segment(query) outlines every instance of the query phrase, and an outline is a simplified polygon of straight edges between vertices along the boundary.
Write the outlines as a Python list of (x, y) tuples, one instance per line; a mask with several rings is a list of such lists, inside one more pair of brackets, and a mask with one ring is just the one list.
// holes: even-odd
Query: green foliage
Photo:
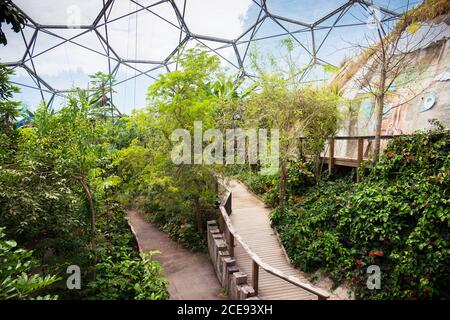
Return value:
[[(351, 187), (351, 182), (344, 180), (336, 181), (322, 181), (312, 188), (302, 191), (303, 195), (299, 196), (291, 195), (290, 204), (286, 209), (278, 208), (274, 211), (271, 218), (273, 224), (279, 230), (282, 242), (293, 264), (299, 267), (306, 272), (312, 272), (319, 268), (331, 273), (335, 270), (335, 266), (345, 262), (349, 255), (348, 249), (341, 242), (339, 233), (336, 229), (338, 222), (336, 219), (336, 213), (343, 204), (343, 199), (344, 195)], [(333, 274), (335, 280), (342, 280), (338, 271)]]
[[(343, 181), (323, 182), (308, 190), (304, 197), (300, 197), (286, 209), (277, 209), (272, 216), (273, 223), (279, 231), (284, 245), (292, 261), (306, 271), (313, 271), (319, 268), (329, 272), (337, 283), (346, 280), (352, 285), (358, 297), (376, 299), (426, 299), (449, 296), (448, 285), (449, 273), (448, 266), (450, 259), (449, 240), (450, 213), (449, 209), (450, 157), (450, 135), (441, 127), (429, 132), (417, 132), (411, 136), (399, 137), (390, 141), (381, 159), (369, 172), (360, 183), (353, 186)], [(382, 272), (382, 290), (368, 290), (366, 286), (366, 267), (373, 264), (379, 265)]]
[[(237, 178), (243, 181), (251, 191), (261, 196), (266, 204), (274, 208), (279, 204), (278, 194), (279, 184), (279, 180), (278, 175), (263, 175), (246, 170), (236, 173)], [(301, 160), (290, 161), (287, 166), (287, 190), (290, 197), (289, 202), (306, 192), (306, 190), (315, 184), (315, 179), (314, 174), (311, 170), (314, 164)]]
[[(0, 225), (6, 226), (5, 233), (16, 240), (21, 246), (33, 248), (33, 252), (18, 250), (11, 252), (12, 242), (0, 242), (15, 273), (7, 274), (7, 268), (1, 268), (2, 275), (0, 283), (5, 286), (5, 297), (24, 298), (34, 291), (54, 281), (54, 277), (41, 278), (37, 275), (29, 275), (31, 267), (54, 274), (65, 275), (67, 266), (74, 264), (81, 267), (83, 290), (67, 290), (63, 281), (56, 282), (51, 288), (50, 294), (57, 294), (64, 299), (112, 298), (123, 299), (163, 299), (167, 297), (164, 281), (160, 273), (159, 264), (154, 261), (143, 261), (138, 254), (125, 218), (125, 213), (115, 200), (114, 196), (121, 181), (114, 171), (113, 162), (118, 148), (128, 144), (135, 136), (133, 129), (128, 129), (125, 122), (117, 119), (116, 126), (107, 117), (97, 115), (99, 105), (91, 105), (91, 98), (81, 90), (69, 97), (66, 105), (56, 112), (44, 105), (39, 106), (34, 114), (34, 118), (29, 127), (15, 128), (15, 119), (17, 112), (16, 104), (9, 101), (15, 89), (8, 81), (9, 71), (2, 68), (0, 82), (1, 94), (0, 108), (2, 120), (0, 133), (12, 138), (0, 151)], [(111, 274), (126, 286), (106, 286)], [(33, 255), (41, 263), (34, 265), (30, 262)], [(8, 261), (0, 259), (0, 264)]]
[(306, 162), (302, 160), (298, 160), (289, 162), (287, 169), (288, 174), (287, 183), (287, 189), (289, 194), (294, 195), (300, 195), (309, 187), (315, 185), (315, 177), (311, 167), (313, 166), (310, 162)]
[(88, 284), (90, 290), (89, 299), (113, 300), (119, 299), (122, 300), (159, 300), (168, 299), (168, 295), (166, 287), (167, 282), (163, 279), (159, 263), (151, 259), (156, 252), (138, 255), (136, 251), (133, 237), (129, 231), (125, 220), (122, 215), (116, 217), (111, 225), (111, 221), (105, 224), (103, 232), (104, 238), (97, 246), (98, 261), (95, 266), (96, 272), (96, 279)]
[(92, 108), (91, 115), (98, 118), (101, 117), (107, 118), (108, 116), (113, 115), (114, 110), (112, 105), (111, 96), (114, 91), (111, 86), (114, 84), (115, 80), (111, 74), (105, 74), (101, 72), (97, 72), (96, 74), (90, 76), (91, 80), (91, 88), (88, 89), (92, 92), (86, 92), (81, 94), (88, 96), (88, 103)]
[(88, 179), (95, 179), (98, 175), (98, 167), (105, 152), (101, 144), (103, 132), (101, 126), (93, 124), (89, 119), (89, 107), (72, 97), (69, 105), (56, 114), (44, 106), (39, 107), (35, 115), (35, 119), (31, 128), (22, 128), (17, 130), (17, 145), (15, 155), (0, 171), (0, 206), (2, 213), (0, 220), (9, 232), (16, 234), (21, 241), (42, 240), (41, 244), (43, 249), (56, 239), (64, 239), (76, 234), (80, 237), (87, 237), (89, 232), (87, 228), (89, 221), (86, 217), (90, 211), (86, 194), (81, 184), (89, 184)]
[(16, 118), (19, 114), (18, 109), (20, 103), (11, 100), (14, 94), (20, 91), (18, 88), (10, 83), (9, 79), (13, 72), (12, 70), (0, 64), (0, 166), (13, 155), (17, 136), (15, 130), (15, 126)]
[(262, 196), (263, 199), (266, 204), (272, 207), (276, 207), (279, 203), (278, 193), (279, 185), (279, 179), (278, 175), (263, 175), (248, 171), (246, 171), (238, 175), (238, 178), (242, 180), (248, 187), (250, 191)]
[(42, 276), (38, 274), (31, 274), (32, 270), (37, 264), (32, 255), (34, 252), (22, 249), (16, 249), (17, 245), (15, 241), (5, 239), (4, 228), (0, 228), (0, 300), (11, 299), (30, 299), (34, 298), (41, 299), (56, 299), (56, 296), (49, 295), (42, 297), (37, 296), (44, 288), (59, 280), (56, 276), (50, 275)]
[(122, 199), (132, 200), (135, 206), (139, 204), (147, 211), (149, 220), (156, 223), (174, 239), (194, 250), (205, 250), (206, 246), (205, 228), (207, 220), (213, 219), (217, 213), (215, 206), (216, 196), (214, 190), (215, 178), (210, 168), (204, 165), (174, 164), (170, 152), (177, 141), (172, 141), (171, 136), (176, 129), (186, 129), (193, 138), (194, 134), (194, 121), (202, 121), (202, 130), (215, 127), (215, 116), (221, 99), (232, 99), (235, 91), (220, 71), (218, 57), (211, 56), (198, 48), (187, 50), (179, 59), (180, 69), (160, 76), (149, 88), (148, 94), (149, 106), (146, 110), (136, 112), (127, 119), (129, 128), (135, 128), (136, 137), (127, 148), (120, 150), (114, 164), (117, 168), (121, 181)]
[(450, 260), (449, 239), (450, 212), (449, 208), (450, 136), (441, 127), (431, 132), (418, 132), (411, 136), (397, 138), (389, 143), (379, 164), (373, 168), (349, 199), (351, 205), (340, 210), (342, 228), (349, 236), (349, 240), (367, 257), (368, 251), (378, 249), (383, 251), (383, 257), (374, 259), (378, 260), (385, 275), (384, 279), (385, 287), (381, 292), (361, 292), (362, 297), (387, 298), (428, 298), (448, 296), (448, 281), (449, 277), (448, 264)]
[(336, 73), (340, 71), (340, 68), (332, 65), (331, 64), (327, 64), (323, 66), (323, 70), (326, 72), (332, 73)]
[(12, 30), (17, 33), (21, 31), (28, 19), (19, 11), (14, 7), (11, 1), (5, 0), (0, 0), (0, 44), (6, 45), (7, 41), (6, 36), (2, 28), (2, 23), (11, 24)]

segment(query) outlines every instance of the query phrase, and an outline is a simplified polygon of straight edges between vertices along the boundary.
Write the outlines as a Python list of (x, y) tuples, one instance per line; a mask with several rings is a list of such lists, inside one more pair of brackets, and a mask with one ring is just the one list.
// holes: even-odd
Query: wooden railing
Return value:
[[(365, 136), (344, 136), (328, 137), (328, 146), (327, 155), (320, 158), (328, 165), (328, 169), (329, 173), (332, 173), (335, 165), (338, 165), (358, 168), (363, 160), (368, 157), (368, 148), (370, 147), (371, 141), (375, 139), (375, 136), (371, 135)], [(357, 147), (356, 158), (340, 158), (335, 156), (335, 141), (340, 141), (338, 140), (357, 141)], [(303, 142), (308, 138), (304, 137), (300, 137), (300, 152), (302, 156), (309, 158), (309, 156), (303, 154)], [(388, 140), (393, 138), (407, 135), (380, 135), (381, 140)], [(364, 150), (364, 140), (369, 140), (368, 147)], [(357, 181), (360, 181), (359, 173), (357, 170)]]
[(260, 268), (273, 275), (281, 279), (307, 291), (317, 296), (319, 300), (325, 300), (329, 298), (330, 294), (324, 290), (315, 287), (298, 279), (298, 278), (284, 274), (282, 271), (272, 267), (261, 260), (256, 253), (252, 251), (235, 230), (229, 217), (232, 213), (232, 209), (231, 205), (232, 201), (232, 193), (225, 185), (220, 184), (225, 190), (225, 195), (219, 207), (220, 208), (221, 216), (220, 227), (224, 230), (220, 230), (224, 233), (229, 249), (230, 256), (234, 258), (234, 253), (235, 241), (238, 241), (241, 246), (245, 251), (252, 261), (252, 282), (256, 295), (258, 295), (259, 279), (259, 270)]

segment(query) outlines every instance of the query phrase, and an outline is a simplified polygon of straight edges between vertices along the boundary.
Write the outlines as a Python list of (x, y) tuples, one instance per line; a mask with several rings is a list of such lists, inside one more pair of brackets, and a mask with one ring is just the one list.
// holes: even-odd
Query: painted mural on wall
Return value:
[[(382, 134), (388, 135), (407, 134), (419, 129), (427, 129), (430, 125), (428, 121), (432, 119), (437, 119), (450, 129), (450, 39), (446, 37), (437, 42), (433, 42), (414, 53), (416, 57), (413, 64), (406, 69), (395, 81), (388, 92), (383, 113)], [(337, 136), (366, 136), (375, 134), (375, 101), (362, 89), (357, 87), (355, 79), (350, 79), (344, 86), (344, 97), (357, 102), (352, 110), (343, 109), (343, 122)], [(356, 143), (351, 141), (336, 141), (335, 152), (337, 157), (356, 158)], [(371, 142), (365, 142), (365, 156), (371, 153)]]

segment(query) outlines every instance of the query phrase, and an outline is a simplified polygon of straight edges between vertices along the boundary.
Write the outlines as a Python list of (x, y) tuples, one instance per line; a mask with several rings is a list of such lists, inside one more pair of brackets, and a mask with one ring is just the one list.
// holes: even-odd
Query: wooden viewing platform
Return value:
[[(328, 151), (326, 152), (327, 156), (321, 156), (320, 158), (323, 163), (327, 164), (329, 173), (333, 173), (334, 166), (341, 166), (358, 168), (363, 160), (368, 160), (368, 153), (372, 142), (375, 138), (375, 136), (337, 136), (335, 137), (331, 137), (327, 139), (328, 143)], [(335, 141), (357, 141), (356, 158), (346, 157), (336, 157), (335, 150)], [(303, 154), (303, 142), (308, 138), (300, 137), (300, 154), (305, 156), (306, 160), (311, 157)], [(382, 140), (388, 140), (397, 137), (407, 135), (381, 135), (380, 138)], [(364, 150), (364, 141), (368, 141), (367, 147)], [(359, 173), (357, 170), (357, 181), (360, 181)]]

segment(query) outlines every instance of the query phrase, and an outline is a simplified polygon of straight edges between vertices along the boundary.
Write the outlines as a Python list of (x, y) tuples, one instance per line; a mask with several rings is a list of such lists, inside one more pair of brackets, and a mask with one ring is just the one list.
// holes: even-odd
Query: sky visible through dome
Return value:
[[(174, 69), (173, 57), (168, 59), (183, 39), (189, 39), (184, 43), (188, 48), (200, 44), (205, 45), (212, 54), (218, 54), (224, 67), (232, 74), (241, 71), (249, 72), (248, 46), (249, 40), (253, 40), (251, 47), (256, 47), (264, 55), (280, 56), (280, 40), (293, 35), (296, 47), (295, 56), (299, 65), (309, 65), (314, 54), (316, 64), (308, 69), (303, 80), (307, 82), (318, 82), (331, 76), (323, 66), (328, 64), (338, 66), (343, 59), (354, 56), (356, 48), (353, 44), (364, 42), (364, 37), (372, 32), (367, 7), (388, 9), (377, 11), (381, 19), (394, 19), (390, 13), (400, 13), (421, 3), (422, 1), (395, 0), (387, 1), (364, 1), (350, 5), (326, 19), (320, 19), (347, 4), (347, 0), (319, 0), (313, 1), (295, 0), (185, 0), (162, 1), (146, 0), (112, 0), (107, 11), (106, 24), (103, 15), (94, 31), (83, 27), (93, 24), (107, 0), (44, 0), (40, 1), (22, 0), (12, 1), (30, 17), (29, 25), (23, 30), (23, 34), (11, 32), (9, 25), (4, 27), (9, 45), (0, 48), (0, 63), (9, 63), (20, 61), (26, 52), (26, 44), (30, 45), (31, 59), (27, 55), (23, 63), (32, 71), (32, 75), (20, 66), (16, 66), (13, 81), (21, 85), (21, 92), (16, 98), (33, 110), (43, 97), (37, 86), (46, 87), (33, 76), (34, 72), (53, 89), (43, 93), (45, 99), (49, 101), (55, 91), (76, 87), (86, 88), (89, 81), (89, 75), (99, 71), (107, 73), (109, 69), (107, 47), (102, 39), (108, 39), (112, 69), (118, 65), (117, 55), (122, 61), (115, 70), (117, 83), (112, 101), (122, 113), (129, 113), (131, 109), (144, 107), (147, 88), (158, 74)], [(57, 109), (64, 101), (63, 95), (55, 95), (52, 106)], [(175, 9), (184, 17), (184, 25), (180, 20)], [(43, 27), (37, 29), (33, 22)], [(263, 21), (259, 19), (270, 13)], [(187, 29), (192, 36), (188, 38)], [(73, 38), (73, 43), (66, 41)]]

